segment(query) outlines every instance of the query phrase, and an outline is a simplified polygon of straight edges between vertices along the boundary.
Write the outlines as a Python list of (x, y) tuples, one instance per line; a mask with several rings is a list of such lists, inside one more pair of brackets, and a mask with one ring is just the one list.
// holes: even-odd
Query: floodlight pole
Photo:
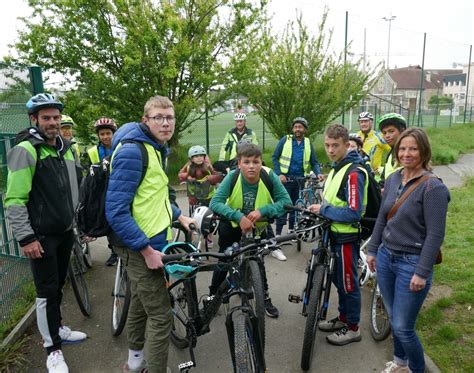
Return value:
[(388, 21), (389, 25), (388, 36), (388, 42), (387, 61), (387, 66), (386, 68), (388, 71), (389, 67), (389, 63), (390, 49), (391, 31), (391, 22), (396, 19), (396, 16), (392, 16), (391, 13), (389, 17), (383, 17), (382, 19), (386, 21)]

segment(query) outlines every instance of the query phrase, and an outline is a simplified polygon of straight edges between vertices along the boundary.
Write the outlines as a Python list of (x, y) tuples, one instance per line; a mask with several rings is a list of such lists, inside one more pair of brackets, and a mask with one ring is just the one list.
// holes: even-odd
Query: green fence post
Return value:
[(262, 132), (263, 130), (262, 135), (262, 152), (265, 152), (265, 119), (262, 118)]
[(31, 86), (32, 88), (32, 94), (35, 95), (41, 93), (45, 92), (44, 91), (43, 81), (41, 68), (38, 66), (30, 66), (29, 69)]

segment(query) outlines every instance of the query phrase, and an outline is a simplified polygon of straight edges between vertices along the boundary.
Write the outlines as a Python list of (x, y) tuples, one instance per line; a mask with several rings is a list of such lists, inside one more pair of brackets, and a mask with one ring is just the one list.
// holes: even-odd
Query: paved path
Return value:
[[(127, 346), (125, 334), (114, 338), (110, 332), (111, 306), (112, 299), (111, 294), (115, 268), (103, 265), (109, 254), (105, 239), (92, 243), (94, 266), (87, 274), (93, 310), (92, 318), (84, 318), (77, 307), (70, 288), (66, 288), (63, 309), (66, 324), (86, 332), (89, 337), (87, 341), (77, 345), (64, 346), (64, 353), (70, 368), (70, 372), (121, 372), (120, 367), (127, 357)], [(306, 319), (300, 315), (301, 306), (289, 303), (287, 299), (288, 293), (299, 293), (304, 285), (305, 277), (304, 269), (309, 253), (309, 246), (304, 247), (301, 253), (296, 252), (295, 246), (284, 248), (289, 261), (280, 262), (270, 257), (266, 260), (271, 295), (274, 303), (280, 309), (281, 315), (278, 319), (266, 318), (267, 344), (266, 359), (269, 372), (300, 372), (299, 365), (303, 332)], [(362, 341), (341, 347), (332, 346), (325, 342), (325, 333), (318, 332), (311, 372), (379, 372), (387, 361), (391, 359), (391, 339), (377, 343), (371, 338), (369, 330), (369, 311), (370, 289), (366, 288), (362, 292), (362, 312), (361, 319)], [(196, 350), (197, 367), (192, 372), (232, 372), (224, 324), (224, 315), (219, 315), (211, 325), (211, 332), (199, 338)], [(461, 186), (463, 176), (474, 176), (474, 154), (463, 155), (456, 165), (434, 167), (435, 171), (449, 187)], [(35, 324), (29, 329), (32, 336), (28, 358), (32, 366), (27, 372), (45, 372), (45, 358)], [(187, 351), (182, 351), (170, 346), (169, 364), (173, 372), (178, 372), (177, 364), (189, 359)], [(202, 274), (198, 276), (201, 293), (205, 292), (210, 281), (209, 274)], [(332, 296), (329, 317), (333, 317), (337, 312), (337, 302)], [(183, 197), (179, 197), (179, 204), (187, 211), (187, 200)], [(335, 288), (332, 294), (336, 294)]]

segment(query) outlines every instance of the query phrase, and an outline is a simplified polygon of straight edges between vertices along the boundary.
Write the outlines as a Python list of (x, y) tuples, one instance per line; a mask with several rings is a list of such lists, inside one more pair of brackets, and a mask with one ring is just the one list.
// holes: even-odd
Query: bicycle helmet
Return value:
[(27, 110), (29, 115), (37, 113), (39, 110), (47, 108), (57, 108), (61, 113), (65, 106), (52, 95), (47, 93), (40, 93), (30, 98), (26, 104)]
[(373, 121), (374, 117), (373, 116), (370, 112), (361, 112), (358, 116), (358, 121), (362, 120), (366, 120), (367, 119)]
[(202, 155), (206, 157), (207, 153), (204, 147), (197, 145), (193, 146), (188, 150), (188, 158), (190, 159), (194, 156)]
[(106, 117), (101, 117), (96, 121), (94, 126), (97, 133), (100, 129), (109, 129), (113, 131), (111, 132), (115, 132), (117, 130), (117, 126), (114, 120)]
[(244, 120), (245, 121), (247, 119), (247, 115), (245, 113), (239, 112), (234, 114), (234, 121), (240, 120)]
[(61, 127), (66, 126), (75, 126), (75, 123), (71, 117), (67, 115), (62, 115), (61, 118)]
[(217, 226), (216, 221), (213, 217), (213, 211), (205, 206), (200, 206), (195, 209), (192, 217), (196, 222), (196, 227), (202, 234), (206, 236), (212, 233), (216, 230)]
[(302, 124), (305, 128), (307, 131), (309, 128), (309, 127), (308, 123), (306, 119), (302, 117), (297, 117), (293, 119), (292, 124), (292, 128), (294, 125), (294, 124), (298, 123)]
[(357, 134), (353, 133), (349, 134), (349, 140), (351, 141), (355, 141), (360, 148), (364, 147), (363, 146), (363, 142), (361, 138)]
[[(190, 278), (194, 277), (197, 271), (198, 271), (198, 267), (194, 267), (193, 265), (189, 264), (173, 263), (169, 263), (164, 266), (166, 272), (171, 276), (177, 279), (181, 279)], [(168, 244), (163, 248), (162, 253), (166, 254), (170, 254), (187, 253), (197, 252), (197, 250), (194, 246), (189, 243), (185, 242), (173, 242)]]
[(406, 119), (401, 115), (397, 113), (387, 113), (379, 118), (378, 123), (380, 131), (381, 130), (387, 126), (392, 125), (396, 127), (400, 132), (402, 132), (407, 128)]

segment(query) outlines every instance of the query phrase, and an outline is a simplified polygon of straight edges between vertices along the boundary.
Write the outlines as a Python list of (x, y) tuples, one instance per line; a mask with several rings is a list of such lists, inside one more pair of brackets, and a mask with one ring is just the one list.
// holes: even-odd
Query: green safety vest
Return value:
[(100, 160), (98, 148), (99, 147), (95, 146), (88, 149), (87, 152), (89, 156), (90, 160), (92, 164), (96, 164), (100, 162)]
[[(292, 145), (293, 135), (288, 135), (281, 154), (279, 159), (281, 174), (287, 174), (290, 166), (292, 154)], [(311, 147), (309, 138), (305, 137), (304, 140), (304, 153), (303, 166), (304, 174), (307, 175), (311, 172), (310, 158), (311, 154)]]
[[(148, 154), (148, 166), (143, 179), (136, 191), (131, 206), (132, 215), (137, 224), (147, 237), (150, 238), (168, 228), (167, 239), (171, 239), (171, 234), (172, 212), (171, 205), (169, 200), (168, 185), (169, 180), (162, 166), (162, 162), (161, 153), (155, 149), (151, 144), (143, 143)], [(113, 154), (121, 147), (120, 142)]]
[[(323, 195), (324, 203), (328, 203), (335, 207), (344, 207), (348, 206), (348, 202), (344, 200), (339, 199), (337, 195), (346, 172), (352, 163), (349, 163), (341, 168), (336, 174), (333, 168), (329, 174), (324, 186)], [(339, 223), (335, 222), (331, 224), (331, 231), (338, 233), (358, 233), (360, 228), (355, 227), (353, 223)], [(365, 210), (367, 203), (368, 177), (367, 172), (363, 166), (358, 168), (363, 171), (366, 177), (364, 189), (363, 208), (364, 211), (362, 217), (365, 213)]]
[(390, 174), (391, 175), (394, 172), (402, 168), (398, 163), (394, 162), (392, 153), (390, 153), (386, 161), (383, 172), (384, 174), (384, 179), (386, 180)]
[[(236, 210), (241, 210), (243, 206), (243, 201), (242, 174), (240, 173), (233, 189), (226, 203), (230, 207)], [(270, 192), (261, 178), (259, 179), (257, 192), (254, 209), (257, 209), (267, 205), (273, 203), (273, 200)], [(256, 222), (257, 231), (262, 232), (269, 222)], [(231, 224), (234, 229), (240, 225), (232, 221)], [(263, 166), (262, 168), (269, 174), (271, 169)]]

